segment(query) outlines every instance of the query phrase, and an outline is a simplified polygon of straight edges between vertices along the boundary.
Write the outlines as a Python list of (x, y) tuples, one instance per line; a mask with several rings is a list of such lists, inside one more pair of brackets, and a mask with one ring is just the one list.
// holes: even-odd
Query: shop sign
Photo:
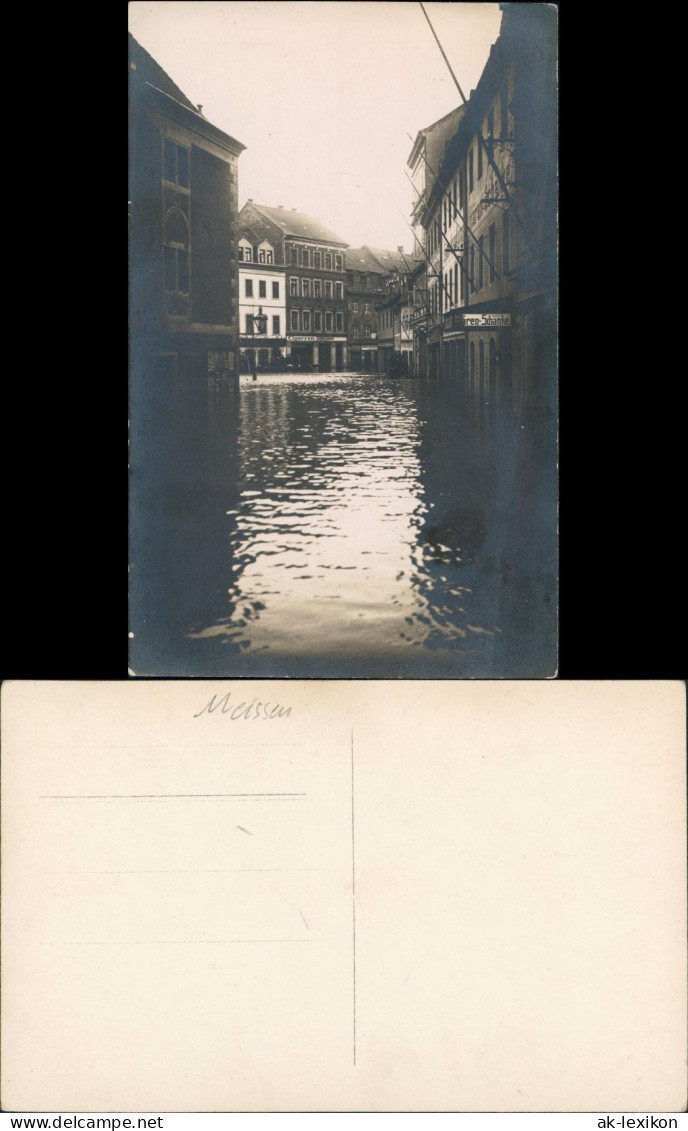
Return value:
[(511, 327), (511, 313), (472, 313), (453, 311), (451, 324), (453, 329), (473, 329)]

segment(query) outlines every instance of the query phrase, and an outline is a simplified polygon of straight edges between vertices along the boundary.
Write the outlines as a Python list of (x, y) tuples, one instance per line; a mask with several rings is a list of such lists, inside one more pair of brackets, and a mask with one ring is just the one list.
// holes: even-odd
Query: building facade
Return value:
[(395, 275), (406, 270), (407, 262), (402, 246), (393, 251), (365, 246), (353, 249), (349, 248), (346, 254), (347, 272), (347, 327), (349, 347), (350, 369), (362, 372), (377, 372), (386, 370), (387, 361), (381, 362), (380, 347), (379, 304), (387, 298), (389, 280)]
[(348, 369), (348, 356), (345, 317), (346, 307), (346, 293), (345, 242), (318, 219), (292, 209), (260, 205), (249, 199), (240, 212), (241, 222), (273, 247), (279, 265), (283, 265), (285, 276), (285, 310), (286, 326), (284, 352), (287, 365), (294, 369), (327, 371)]
[(130, 338), (133, 391), (135, 396), (157, 393), (166, 401), (182, 389), (205, 387), (209, 370), (218, 367), (233, 371), (237, 361), (238, 312), (237, 291), (237, 220), (238, 158), (245, 146), (209, 122), (146, 51), (129, 36), (130, 136)]
[(409, 376), (414, 372), (413, 349), (413, 330), (412, 319), (414, 302), (413, 287), (413, 269), (402, 272), (397, 271), (389, 277), (386, 287), (386, 295), (378, 305), (380, 362), (380, 371), (393, 376)]
[[(286, 369), (286, 329), (287, 323), (285, 269), (283, 263), (276, 262), (279, 250), (269, 240), (245, 227), (240, 233), (238, 244), (239, 276), (239, 320), (240, 372), (253, 372), (258, 369), (281, 370)], [(260, 315), (265, 315), (264, 332), (261, 328)]]
[[(474, 397), (485, 404), (509, 397), (517, 410), (551, 401), (556, 369), (556, 14), (549, 5), (502, 4), (502, 25), (476, 89), (464, 107), (457, 127), (446, 143), (437, 169), (429, 169), (431, 184), (415, 202), (414, 214), (425, 233), (425, 309), (417, 302), (414, 319), (416, 350), (428, 377), (447, 377), (462, 382)], [(418, 139), (408, 162), (417, 159)]]
[(437, 336), (439, 320), (435, 312), (430, 310), (428, 284), (437, 274), (437, 268), (428, 264), (428, 202), (437, 179), (438, 171), (444, 156), (446, 144), (455, 133), (465, 112), (464, 106), (459, 106), (433, 124), (418, 131), (407, 163), (413, 188), (413, 198), (411, 216), (411, 225), (414, 237), (412, 288), (415, 298), (412, 316), (413, 344), (413, 366), (416, 373), (427, 377), (430, 372), (430, 341)]

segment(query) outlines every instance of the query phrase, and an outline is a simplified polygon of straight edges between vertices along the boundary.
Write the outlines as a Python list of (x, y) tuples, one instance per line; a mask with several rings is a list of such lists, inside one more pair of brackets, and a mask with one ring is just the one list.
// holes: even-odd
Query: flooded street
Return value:
[(372, 677), (552, 676), (556, 668), (556, 492), (552, 433), (515, 418), (507, 405), (470, 405), (450, 384), (346, 374), (242, 377), (239, 392), (210, 392), (208, 399), (170, 415), (158, 453), (132, 474), (131, 668), (138, 675)]

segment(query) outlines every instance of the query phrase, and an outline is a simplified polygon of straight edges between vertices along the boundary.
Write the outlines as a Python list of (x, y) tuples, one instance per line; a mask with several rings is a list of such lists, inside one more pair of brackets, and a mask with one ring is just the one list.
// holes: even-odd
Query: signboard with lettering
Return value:
[(287, 335), (287, 341), (292, 342), (315, 342), (319, 340), (316, 336), (298, 335)]
[(452, 329), (473, 329), (511, 327), (511, 313), (474, 313), (456, 311), (452, 313)]

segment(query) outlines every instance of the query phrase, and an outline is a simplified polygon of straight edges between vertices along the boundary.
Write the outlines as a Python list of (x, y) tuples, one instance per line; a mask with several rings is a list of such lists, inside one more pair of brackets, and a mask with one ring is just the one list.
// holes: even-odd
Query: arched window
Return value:
[(167, 213), (164, 222), (163, 248), (164, 262), (164, 284), (166, 292), (185, 294), (189, 294), (189, 233), (188, 222), (181, 208), (176, 206)]
[(488, 374), (491, 392), (496, 381), (497, 374), (496, 367), (497, 364), (496, 359), (497, 353), (495, 340), (492, 336), (489, 341)]
[(471, 340), (470, 347), (470, 377), (471, 381), (475, 381), (475, 343)]
[(479, 376), (481, 397), (484, 398), (485, 358), (484, 340), (481, 338), (479, 342)]

